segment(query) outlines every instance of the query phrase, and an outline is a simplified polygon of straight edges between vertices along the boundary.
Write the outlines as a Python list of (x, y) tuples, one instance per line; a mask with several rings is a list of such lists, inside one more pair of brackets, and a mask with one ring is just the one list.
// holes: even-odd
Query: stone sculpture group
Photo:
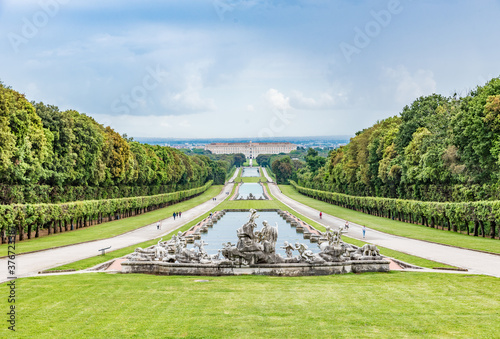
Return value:
[[(203, 246), (208, 245), (202, 240), (195, 242), (193, 248), (187, 248), (187, 242), (181, 231), (170, 240), (164, 242), (160, 240), (158, 244), (145, 249), (138, 248), (127, 258), (131, 261), (158, 261), (174, 263), (186, 263), (232, 265), (277, 264), (288, 263), (297, 263), (320, 264), (331, 262), (341, 262), (349, 260), (382, 260), (379, 251), (375, 245), (367, 244), (360, 248), (356, 248), (342, 241), (342, 229), (333, 230), (327, 227), (325, 232), (322, 232), (318, 242), (320, 253), (315, 253), (302, 243), (291, 244), (285, 241), (284, 245), (279, 248), (285, 249), (286, 257), (283, 257), (275, 251), (278, 234), (278, 225), (274, 226), (269, 225), (267, 221), (263, 221), (263, 226), (260, 231), (256, 231), (257, 225), (256, 220), (259, 216), (256, 210), (252, 209), (248, 221), (237, 230), (238, 241), (236, 245), (229, 242), (222, 244), (223, 248), (218, 250), (217, 254), (209, 255)], [(294, 250), (299, 254), (293, 255)]]

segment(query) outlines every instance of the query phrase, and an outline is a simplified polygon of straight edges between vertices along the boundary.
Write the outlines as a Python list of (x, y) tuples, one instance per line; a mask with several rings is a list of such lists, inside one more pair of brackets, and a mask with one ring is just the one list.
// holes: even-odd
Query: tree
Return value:
[(246, 158), (244, 154), (240, 153), (236, 154), (234, 154), (234, 163), (236, 167), (240, 167), (246, 162)]
[(276, 175), (277, 183), (280, 184), (287, 184), (289, 179), (291, 179), (293, 174), (293, 165), (291, 159), (287, 156), (280, 159), (275, 160), (272, 164), (272, 170), (275, 175)]
[(309, 148), (307, 154), (306, 159), (306, 163), (309, 169), (312, 173), (317, 173), (318, 169), (324, 166), (326, 162), (326, 158), (322, 157), (318, 155), (318, 151), (313, 149), (314, 148)]

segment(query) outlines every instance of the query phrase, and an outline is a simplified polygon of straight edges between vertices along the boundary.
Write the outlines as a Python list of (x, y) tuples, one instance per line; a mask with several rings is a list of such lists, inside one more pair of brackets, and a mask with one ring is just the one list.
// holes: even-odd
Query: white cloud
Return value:
[(417, 98), (424, 95), (428, 95), (436, 92), (436, 83), (433, 72), (429, 70), (418, 70), (412, 75), (405, 66), (399, 66), (396, 68), (384, 68), (384, 75), (390, 82), (390, 87), (395, 90), (395, 98), (398, 103), (405, 104), (412, 102)]
[[(163, 108), (167, 110), (166, 114), (187, 114), (210, 111), (214, 111), (216, 107), (213, 99), (209, 98), (204, 98), (201, 93), (204, 89), (203, 79), (203, 75), (212, 63), (206, 61), (195, 63), (187, 64), (185, 68), (185, 79), (169, 79), (166, 83), (168, 88), (165, 95), (161, 100)], [(183, 81), (186, 83), (180, 91), (172, 91), (170, 88), (176, 85), (179, 80)]]
[(342, 98), (343, 94), (338, 94), (336, 98), (328, 93), (321, 93), (317, 99), (310, 97), (306, 97), (302, 92), (298, 91), (293, 91), (290, 100), (292, 107), (299, 109), (329, 109), (334, 107)]
[(285, 96), (284, 94), (280, 92), (275, 89), (271, 88), (266, 92), (265, 97), (268, 102), (271, 106), (273, 108), (279, 110), (286, 110), (291, 108), (290, 103), (290, 98)]

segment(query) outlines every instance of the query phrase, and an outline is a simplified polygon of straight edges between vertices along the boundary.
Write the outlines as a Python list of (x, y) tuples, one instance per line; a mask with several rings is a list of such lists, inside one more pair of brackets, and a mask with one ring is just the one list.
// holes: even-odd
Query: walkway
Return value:
[[(210, 200), (186, 211), (182, 211), (182, 217), (174, 220), (172, 216), (161, 221), (162, 226), (161, 230), (156, 230), (156, 223), (151, 224), (121, 235), (111, 238), (46, 250), (34, 253), (22, 254), (16, 256), (16, 277), (23, 277), (37, 275), (41, 271), (98, 255), (99, 249), (111, 246), (111, 251), (137, 244), (164, 236), (188, 223), (214, 208), (228, 197), (227, 192), (231, 192), (233, 187), (233, 183), (227, 183), (221, 192), (216, 197), (216, 201)], [(0, 283), (7, 281), (7, 258), (2, 258), (0, 264)], [(240, 169), (236, 169), (234, 176), (228, 181), (234, 181)]]
[[(471, 273), (488, 275), (500, 277), (500, 256), (438, 244), (407, 238), (397, 236), (381, 232), (371, 229), (366, 228), (366, 239), (362, 238), (362, 226), (351, 222), (347, 236), (401, 252), (421, 257), (427, 259), (466, 269)], [(269, 186), (271, 193), (289, 207), (299, 213), (315, 221), (324, 226), (329, 226), (344, 227), (345, 220), (323, 213), (322, 219), (319, 218), (319, 211), (294, 200), (283, 194), (275, 183), (270, 183)], [(271, 179), (263, 168), (266, 178)]]

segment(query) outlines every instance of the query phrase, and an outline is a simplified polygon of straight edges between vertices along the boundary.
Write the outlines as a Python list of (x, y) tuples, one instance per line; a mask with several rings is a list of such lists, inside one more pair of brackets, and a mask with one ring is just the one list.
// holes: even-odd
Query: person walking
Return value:
[(175, 222), (176, 215), (175, 211), (174, 213), (173, 211), (173, 218)]
[(347, 231), (349, 228), (349, 223), (346, 219), (344, 227)]
[(365, 238), (366, 232), (366, 226), (363, 226), (362, 232), (363, 234), (363, 238)]
[(182, 212), (180, 210), (178, 214), (180, 219)]
[(160, 221), (158, 221), (156, 227), (157, 225), (157, 230), (158, 230), (162, 229), (160, 227)]
[(319, 214), (320, 218), (321, 220), (322, 218), (322, 214), (321, 210)]

